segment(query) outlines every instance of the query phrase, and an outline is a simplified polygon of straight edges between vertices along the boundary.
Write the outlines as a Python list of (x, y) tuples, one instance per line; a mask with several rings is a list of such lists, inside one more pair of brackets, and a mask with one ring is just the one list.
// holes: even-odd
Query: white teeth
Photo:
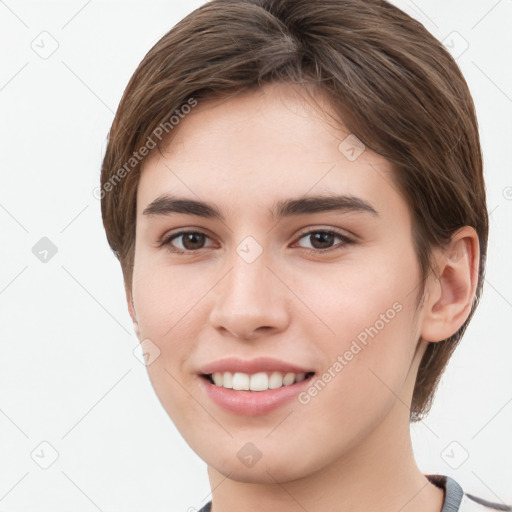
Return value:
[(262, 391), (270, 389), (276, 389), (285, 386), (291, 385), (294, 383), (304, 381), (306, 373), (296, 373), (290, 372), (286, 373), (276, 372), (269, 373), (263, 372), (259, 372), (251, 375), (240, 372), (230, 373), (232, 372), (216, 372), (212, 374), (212, 378), (215, 385), (229, 389), (239, 390)]
[(283, 384), (284, 386), (293, 384), (293, 383), (295, 379), (295, 374), (293, 373), (286, 373), (284, 377), (283, 378)]
[(222, 386), (226, 388), (231, 389), (233, 388), (233, 376), (231, 372), (224, 372), (223, 375), (223, 381)]
[(251, 375), (249, 387), (251, 391), (263, 391), (268, 389), (268, 384), (269, 380), (267, 374), (262, 372)]
[(212, 378), (215, 384), (219, 386), (223, 386), (223, 380), (224, 382), (223, 375), (223, 374), (219, 372), (215, 372), (217, 373), (213, 373)]
[(248, 374), (240, 373), (241, 372), (236, 372), (233, 376), (233, 380), (232, 382), (234, 391), (235, 390), (249, 390), (250, 380), (250, 378)]
[(273, 389), (277, 388), (282, 387), (283, 383), (283, 377), (281, 373), (279, 372), (274, 372), (270, 375), (269, 382), (269, 389)]

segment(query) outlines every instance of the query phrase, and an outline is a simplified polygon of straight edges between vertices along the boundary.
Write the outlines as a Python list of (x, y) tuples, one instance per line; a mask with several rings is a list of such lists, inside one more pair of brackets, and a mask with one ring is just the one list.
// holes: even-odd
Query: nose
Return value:
[(267, 266), (268, 261), (262, 255), (252, 263), (248, 263), (235, 253), (232, 259), (232, 265), (230, 270), (218, 284), (215, 288), (217, 292), (214, 297), (214, 302), (209, 319), (211, 324), (224, 335), (228, 334), (237, 338), (245, 340), (252, 340), (280, 332), (286, 329), (290, 321), (290, 309), (287, 303), (286, 289)]

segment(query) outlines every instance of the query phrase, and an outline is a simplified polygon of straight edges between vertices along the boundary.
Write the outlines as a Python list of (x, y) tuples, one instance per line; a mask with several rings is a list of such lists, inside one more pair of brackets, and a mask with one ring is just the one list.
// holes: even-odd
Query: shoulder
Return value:
[(205, 505), (205, 506), (201, 508), (198, 512), (210, 512), (211, 510), (211, 501)]
[[(512, 512), (511, 506), (488, 501), (464, 492), (461, 486), (453, 478), (443, 475), (426, 475), (427, 478), (434, 484), (443, 489), (445, 496), (443, 507), (441, 512), (488, 512), (497, 511)], [(202, 508), (197, 512), (211, 512), (211, 500)]]
[(465, 492), (459, 484), (453, 478), (443, 475), (425, 475), (431, 482), (444, 490), (445, 496), (443, 507), (441, 512), (488, 512), (500, 510), (512, 512), (512, 506), (488, 501)]
[(465, 493), (462, 499), (460, 507), (460, 512), (487, 512), (499, 510), (504, 511), (512, 511), (512, 507), (505, 505), (492, 502), (476, 497), (470, 494)]

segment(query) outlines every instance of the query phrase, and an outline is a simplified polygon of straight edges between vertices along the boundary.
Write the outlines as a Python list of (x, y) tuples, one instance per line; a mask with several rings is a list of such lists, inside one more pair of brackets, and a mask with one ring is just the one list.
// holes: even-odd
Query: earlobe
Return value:
[(139, 326), (137, 319), (133, 298), (131, 291), (126, 288), (125, 289), (126, 297), (129, 313), (133, 323), (135, 333), (140, 342), (141, 340), (141, 334)]
[(138, 322), (135, 320), (133, 321), (134, 331), (136, 335), (140, 342), (141, 340), (142, 342), (141, 334)]
[(466, 226), (454, 233), (448, 245), (436, 253), (437, 278), (432, 277), (427, 285), (429, 287), (424, 309), (424, 316), (421, 336), (424, 340), (434, 342), (444, 340), (455, 334), (469, 316), (478, 281), (479, 257), (479, 243), (476, 231), (472, 227)]

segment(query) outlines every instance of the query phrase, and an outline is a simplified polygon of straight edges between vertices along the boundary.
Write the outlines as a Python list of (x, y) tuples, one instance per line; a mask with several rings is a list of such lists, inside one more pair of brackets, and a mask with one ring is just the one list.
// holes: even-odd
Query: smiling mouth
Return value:
[(241, 372), (216, 372), (212, 374), (201, 374), (200, 376), (215, 386), (236, 391), (265, 391), (290, 386), (311, 378), (316, 372), (299, 373), (287, 372), (288, 373), (273, 371), (275, 372), (261, 372), (249, 374)]

